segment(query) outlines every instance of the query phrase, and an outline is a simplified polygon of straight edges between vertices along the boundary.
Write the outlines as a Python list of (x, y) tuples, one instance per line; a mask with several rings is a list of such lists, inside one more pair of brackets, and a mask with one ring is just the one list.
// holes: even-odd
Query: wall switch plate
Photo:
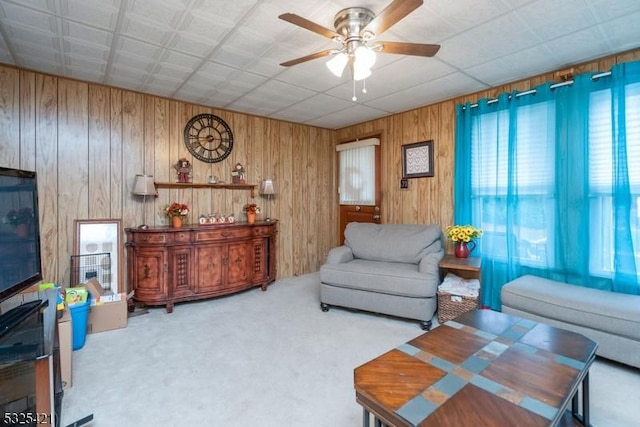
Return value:
[(401, 190), (405, 190), (409, 189), (409, 183), (408, 179), (400, 179), (400, 188)]

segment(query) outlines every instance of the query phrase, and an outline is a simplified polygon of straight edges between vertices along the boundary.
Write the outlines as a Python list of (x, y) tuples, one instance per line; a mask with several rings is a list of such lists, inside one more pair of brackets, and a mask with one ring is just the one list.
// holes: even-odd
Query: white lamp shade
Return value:
[(273, 180), (269, 179), (266, 179), (262, 181), (260, 188), (260, 194), (265, 195), (272, 195), (276, 194), (275, 185)]
[(328, 60), (326, 64), (329, 70), (337, 77), (341, 77), (346, 66), (349, 58), (347, 54), (343, 52), (338, 52), (340, 53), (335, 54), (332, 58)]
[(142, 196), (156, 196), (157, 193), (154, 181), (154, 177), (151, 175), (147, 175), (137, 174), (135, 178), (132, 194)]
[(355, 49), (354, 55), (355, 61), (358, 67), (362, 67), (368, 69), (369, 69), (375, 64), (376, 58), (376, 53), (368, 47), (362, 45)]
[(372, 73), (370, 69), (365, 67), (361, 66), (356, 62), (355, 64), (354, 62), (353, 73), (353, 78), (355, 81), (359, 81), (368, 78)]

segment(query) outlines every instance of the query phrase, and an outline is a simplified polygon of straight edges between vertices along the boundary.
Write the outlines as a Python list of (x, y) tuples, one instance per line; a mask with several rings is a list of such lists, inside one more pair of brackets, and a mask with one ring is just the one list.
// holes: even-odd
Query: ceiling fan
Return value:
[(340, 48), (328, 49), (282, 63), (279, 65), (287, 67), (326, 56), (333, 56), (326, 64), (336, 76), (340, 77), (348, 64), (354, 81), (365, 79), (370, 75), (376, 52), (431, 57), (439, 51), (441, 45), (383, 41), (374, 41), (375, 38), (423, 4), (423, 0), (394, 0), (378, 15), (366, 8), (358, 7), (347, 8), (340, 11), (335, 15), (334, 22), (335, 31), (325, 27), (292, 13), (285, 13), (278, 17), (283, 20), (328, 38), (340, 44)]

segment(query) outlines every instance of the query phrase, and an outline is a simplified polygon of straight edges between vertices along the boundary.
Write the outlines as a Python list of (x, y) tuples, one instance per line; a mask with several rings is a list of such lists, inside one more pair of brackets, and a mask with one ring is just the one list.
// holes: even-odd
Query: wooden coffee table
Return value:
[(376, 425), (401, 426), (456, 426), (530, 426), (589, 425), (589, 392), (588, 371), (595, 358), (596, 343), (579, 334), (490, 310), (475, 310), (466, 313), (368, 362), (354, 370), (356, 401), (363, 406), (363, 425), (369, 427), (369, 414), (374, 413)]

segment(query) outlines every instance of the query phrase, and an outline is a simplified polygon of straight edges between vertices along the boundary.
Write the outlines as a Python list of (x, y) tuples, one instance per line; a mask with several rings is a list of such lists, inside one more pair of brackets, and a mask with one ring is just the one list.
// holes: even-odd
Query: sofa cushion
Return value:
[(435, 297), (439, 280), (438, 276), (427, 276), (419, 272), (416, 264), (356, 259), (350, 262), (342, 264), (325, 264), (320, 269), (320, 278), (322, 283), (330, 284), (336, 286), (385, 294), (426, 298)]
[(441, 228), (437, 225), (391, 224), (355, 223), (348, 223), (345, 232), (345, 245), (351, 249), (355, 258), (370, 260), (417, 264), (425, 255), (442, 250), (441, 235)]
[(512, 281), (503, 287), (501, 296), (503, 305), (526, 312), (534, 313), (547, 318), (606, 332), (633, 339), (640, 340), (640, 296), (617, 293), (577, 286), (546, 279), (530, 275), (526, 275)]

